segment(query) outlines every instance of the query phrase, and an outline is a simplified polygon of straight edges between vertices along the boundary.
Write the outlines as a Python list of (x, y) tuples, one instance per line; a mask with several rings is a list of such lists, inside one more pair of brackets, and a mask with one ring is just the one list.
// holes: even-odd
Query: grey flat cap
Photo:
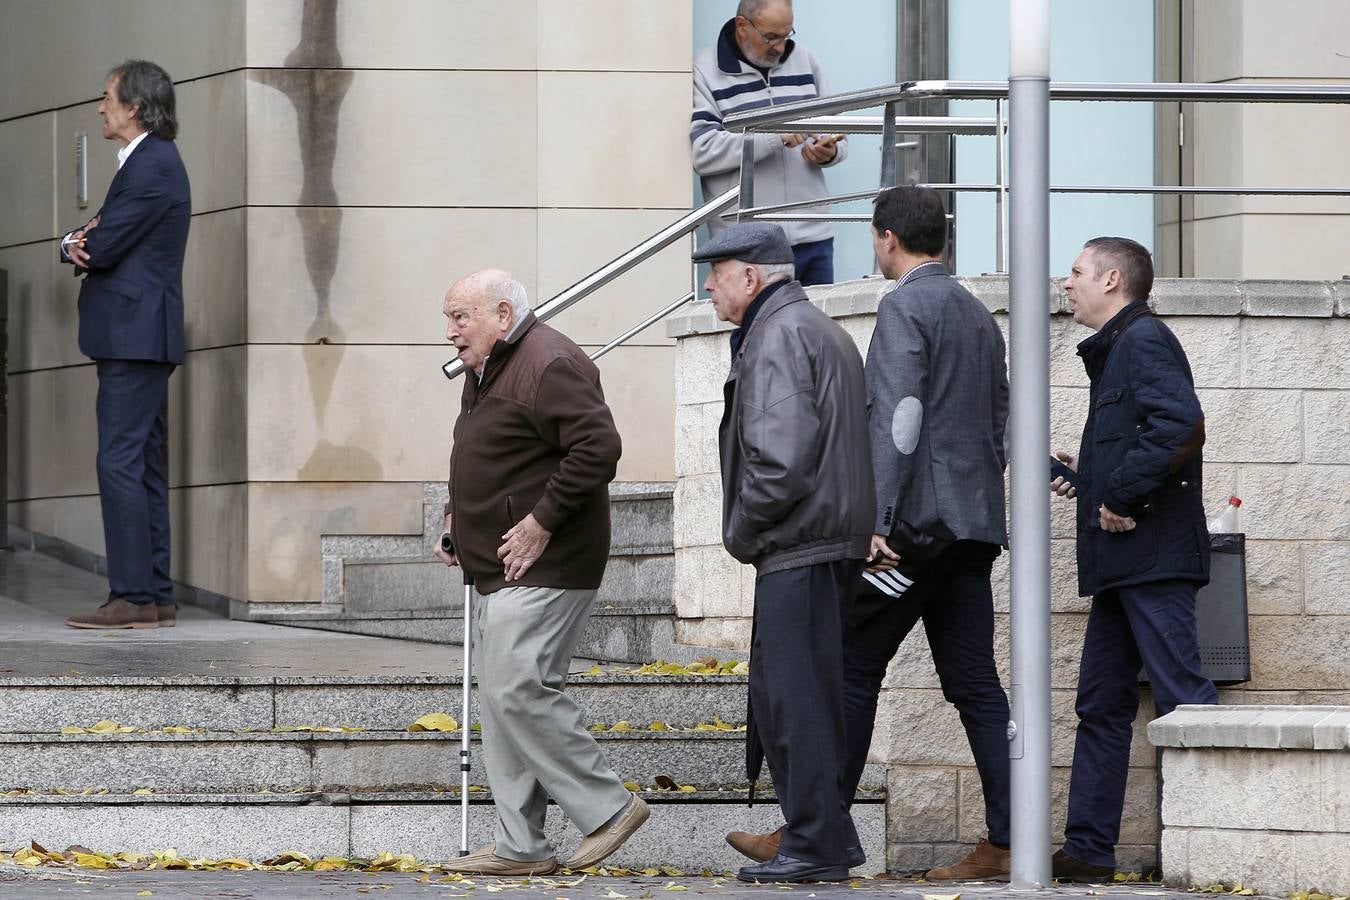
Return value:
[(693, 253), (692, 259), (696, 262), (736, 259), (744, 262), (767, 265), (772, 264), (789, 264), (794, 262), (793, 251), (782, 228), (774, 223), (745, 222), (730, 225)]

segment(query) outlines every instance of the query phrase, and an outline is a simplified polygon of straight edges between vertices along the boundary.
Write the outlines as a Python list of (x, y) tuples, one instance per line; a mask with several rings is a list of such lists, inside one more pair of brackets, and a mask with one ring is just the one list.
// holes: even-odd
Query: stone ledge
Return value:
[(1244, 315), (1253, 316), (1301, 317), (1331, 317), (1336, 309), (1332, 283), (1304, 281), (1266, 280), (1249, 280), (1241, 283)]
[[(1350, 316), (1350, 282), (1277, 280), (1244, 281), (1223, 279), (1159, 278), (1155, 281), (1150, 304), (1162, 316), (1322, 318)], [(835, 318), (874, 315), (880, 299), (894, 287), (894, 280), (872, 277), (808, 288), (808, 296), (824, 311)], [(667, 337), (680, 338), (730, 331), (733, 326), (717, 319), (710, 302), (701, 299), (688, 304), (665, 320)], [(1009, 279), (1005, 276), (958, 277), (959, 281), (994, 313), (1007, 313), (1009, 306)], [(1047, 307), (1051, 315), (1069, 315), (1069, 305), (1061, 286), (1063, 279), (1053, 279), (1047, 289)]]
[(1221, 748), (1343, 750), (1350, 749), (1350, 706), (1313, 706), (1245, 705), (1241, 706), (1183, 706), (1149, 724), (1148, 737), (1155, 746), (1183, 748)]

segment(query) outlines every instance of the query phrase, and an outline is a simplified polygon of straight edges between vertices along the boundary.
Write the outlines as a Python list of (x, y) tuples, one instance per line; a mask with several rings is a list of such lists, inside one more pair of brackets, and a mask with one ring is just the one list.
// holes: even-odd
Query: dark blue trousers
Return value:
[(823, 240), (798, 244), (792, 247), (794, 259), (796, 278), (803, 286), (834, 283), (833, 252), (833, 238)]
[(846, 560), (805, 566), (759, 576), (756, 580), (749, 691), (752, 714), (786, 824), (779, 850), (789, 857), (824, 864), (842, 864), (861, 845), (848, 808), (852, 792), (844, 791), (843, 762), (845, 748), (840, 653), (843, 621), (860, 561)]
[(123, 360), (99, 360), (96, 410), (99, 439), (97, 465), (110, 591), (135, 603), (174, 602), (170, 574), (170, 528), (166, 444), (167, 386), (173, 364)]
[(957, 541), (917, 578), (914, 585), (897, 600), (880, 593), (860, 577), (844, 641), (845, 714), (848, 750), (846, 786), (850, 799), (856, 790), (871, 741), (878, 697), (888, 664), (914, 625), (922, 619), (945, 699), (957, 708), (981, 779), (989, 840), (1006, 848), (1010, 840), (1010, 770), (1008, 737), (1009, 707), (993, 657), (994, 619), (990, 579), (992, 564), (1001, 551), (997, 545), (973, 541)]
[(1096, 865), (1114, 865), (1127, 779), (1132, 729), (1140, 698), (1138, 675), (1141, 665), (1148, 675), (1159, 717), (1182, 704), (1210, 704), (1218, 702), (1216, 687), (1201, 674), (1195, 613), (1196, 583), (1182, 580), (1166, 580), (1106, 591), (1093, 597), (1081, 659), (1076, 710), (1079, 721), (1072, 767), (1064, 851), (1077, 860)]

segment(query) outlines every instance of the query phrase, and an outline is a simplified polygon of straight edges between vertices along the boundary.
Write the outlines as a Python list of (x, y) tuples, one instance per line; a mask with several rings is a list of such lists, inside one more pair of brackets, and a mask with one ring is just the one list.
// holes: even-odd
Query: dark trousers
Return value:
[(981, 779), (989, 841), (1006, 847), (1010, 840), (1010, 770), (1008, 738), (1009, 706), (993, 657), (993, 609), (990, 579), (992, 564), (1001, 551), (997, 545), (960, 540), (946, 550), (900, 599), (885, 596), (860, 577), (844, 641), (845, 710), (848, 754), (845, 785), (849, 798), (856, 791), (870, 746), (878, 698), (888, 664), (916, 622), (922, 619), (945, 699), (957, 708)]
[(834, 280), (833, 255), (833, 238), (823, 240), (798, 244), (792, 247), (794, 258), (796, 279), (804, 286), (820, 284), (832, 284)]
[(1148, 675), (1159, 717), (1181, 704), (1210, 704), (1218, 701), (1215, 686), (1201, 674), (1195, 613), (1196, 583), (1168, 580), (1109, 590), (1093, 597), (1080, 666), (1076, 711), (1079, 719), (1072, 768), (1064, 850), (1075, 859), (1096, 865), (1114, 865), (1126, 786), (1132, 730), (1140, 696), (1138, 674), (1142, 665)]
[(97, 428), (98, 432), (97, 466), (110, 591), (135, 603), (174, 602), (170, 574), (170, 529), (166, 448), (166, 426), (168, 379), (174, 368), (171, 364), (122, 360), (98, 360)]
[(749, 691), (752, 713), (787, 826), (779, 848), (788, 857), (824, 864), (842, 864), (860, 842), (848, 808), (850, 795), (844, 791), (843, 764), (845, 745), (840, 651), (843, 623), (859, 562), (847, 560), (806, 566), (763, 575), (756, 578), (754, 639), (752, 643)]

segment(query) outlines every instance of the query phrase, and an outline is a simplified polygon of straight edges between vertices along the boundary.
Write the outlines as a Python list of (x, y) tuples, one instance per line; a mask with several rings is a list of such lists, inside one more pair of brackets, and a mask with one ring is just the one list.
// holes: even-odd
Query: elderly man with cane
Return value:
[(476, 648), (484, 757), (497, 815), (494, 841), (446, 866), (450, 871), (498, 875), (548, 874), (560, 865), (543, 831), (547, 800), (551, 797), (586, 836), (564, 866), (575, 869), (595, 865), (618, 849), (649, 817), (648, 806), (623, 785), (584, 726), (579, 707), (562, 691), (573, 652), (594, 602), (608, 556), (610, 533), (608, 490), (621, 452), (620, 439), (602, 392), (597, 368), (574, 342), (534, 318), (522, 285), (505, 271), (489, 270), (466, 276), (451, 286), (443, 302), (448, 334), (467, 370), (459, 418), (455, 422), (443, 540), (435, 554), (448, 565), (461, 565), (482, 596), (465, 631)]

